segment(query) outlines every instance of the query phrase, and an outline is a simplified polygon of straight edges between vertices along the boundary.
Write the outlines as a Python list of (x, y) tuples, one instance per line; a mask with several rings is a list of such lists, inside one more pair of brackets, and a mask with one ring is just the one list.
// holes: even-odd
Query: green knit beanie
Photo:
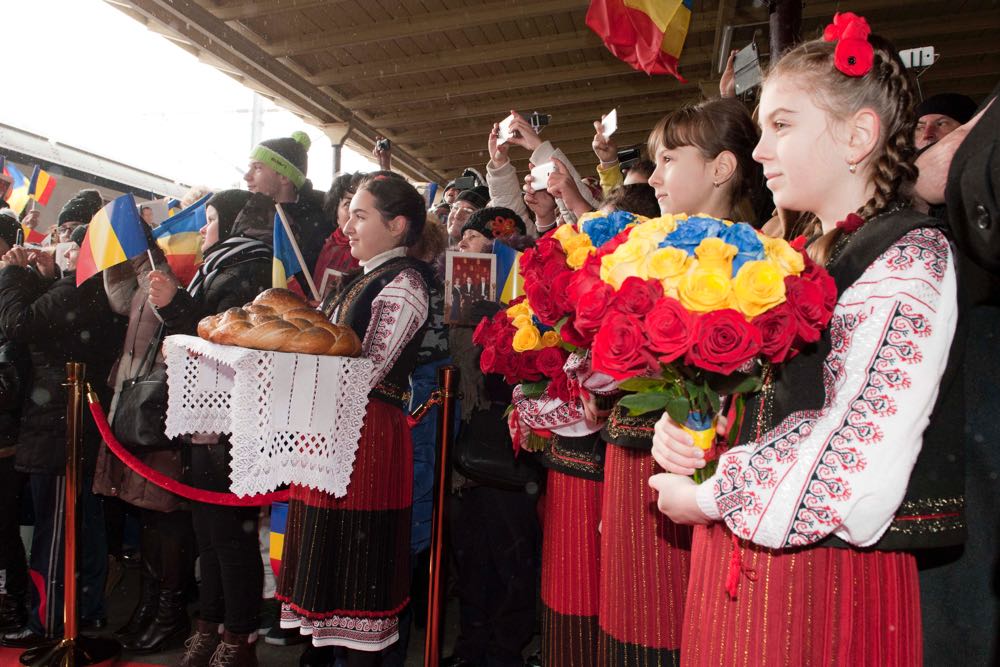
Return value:
[(307, 152), (311, 144), (311, 140), (304, 132), (296, 131), (289, 137), (271, 139), (263, 141), (254, 148), (250, 155), (250, 159), (266, 165), (280, 175), (287, 177), (298, 190), (306, 182), (307, 162)]

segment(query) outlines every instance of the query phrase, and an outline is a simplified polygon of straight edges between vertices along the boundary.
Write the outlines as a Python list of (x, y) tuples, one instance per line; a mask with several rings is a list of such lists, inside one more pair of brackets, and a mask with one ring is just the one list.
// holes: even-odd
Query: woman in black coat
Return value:
[[(168, 276), (155, 270), (149, 274), (149, 302), (155, 307), (170, 334), (194, 334), (200, 318), (246, 304), (271, 285), (274, 207), (267, 196), (236, 190), (218, 192), (206, 204), (208, 224), (202, 229), (204, 261), (186, 291), (180, 290)], [(263, 568), (257, 538), (258, 507), (242, 508), (193, 503), (192, 514), (201, 564), (200, 617), (180, 665), (189, 666), (207, 665), (213, 654), (218, 654), (218, 665), (256, 665), (255, 640), (263, 585)], [(192, 434), (191, 473), (193, 486), (214, 491), (229, 491), (230, 449), (226, 441), (212, 434)], [(224, 631), (220, 638), (219, 625)]]
[[(31, 589), (31, 610), (27, 626), (3, 636), (4, 645), (27, 646), (38, 642), (44, 635), (55, 637), (62, 633), (63, 532), (60, 527), (65, 506), (66, 414), (65, 364), (70, 361), (85, 362), (87, 375), (105, 402), (110, 398), (104, 382), (120, 350), (124, 334), (124, 320), (111, 311), (101, 280), (89, 280), (76, 287), (75, 266), (78, 246), (67, 252), (68, 271), (59, 276), (52, 254), (15, 247), (3, 256), (4, 267), (0, 270), (0, 333), (6, 339), (26, 345), (32, 365), (26, 382), (15, 462), (17, 470), (28, 473), (35, 519), (30, 568), (42, 575)], [(82, 626), (97, 630), (106, 622), (103, 595), (107, 564), (105, 532), (101, 505), (90, 489), (100, 437), (91, 419), (84, 418), (84, 489), (78, 502), (82, 508), (81, 611)], [(78, 227), (72, 238), (79, 245), (84, 237), (85, 227)]]

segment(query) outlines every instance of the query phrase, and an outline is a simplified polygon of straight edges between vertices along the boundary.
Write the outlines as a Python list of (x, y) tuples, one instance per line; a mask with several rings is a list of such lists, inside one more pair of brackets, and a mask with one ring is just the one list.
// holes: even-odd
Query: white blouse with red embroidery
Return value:
[[(419, 273), (412, 269), (405, 269), (380, 291), (372, 303), (370, 321), (362, 343), (362, 356), (371, 360), (374, 366), (371, 378), (371, 388), (375, 387), (393, 366), (405, 347), (417, 333), (428, 317), (429, 305), (427, 286)], [(406, 254), (406, 248), (395, 248), (362, 263), (365, 274), (387, 261)], [(336, 311), (330, 318), (336, 322)]]
[(936, 229), (919, 229), (906, 234), (884, 253), (840, 296), (831, 321), (832, 350), (824, 363), (825, 402), (821, 410), (794, 412), (756, 442), (733, 448), (721, 457), (716, 474), (696, 490), (699, 506), (711, 519), (723, 520), (736, 535), (766, 547), (779, 548), (810, 545), (831, 534), (859, 547), (872, 545), (885, 533), (902, 501), (933, 409), (958, 318), (956, 272), (948, 240)]

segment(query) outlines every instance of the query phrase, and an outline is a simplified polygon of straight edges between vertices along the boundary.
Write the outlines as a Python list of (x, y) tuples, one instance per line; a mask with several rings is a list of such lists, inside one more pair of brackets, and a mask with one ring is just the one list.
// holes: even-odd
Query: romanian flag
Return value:
[(524, 285), (520, 273), (520, 260), (522, 253), (515, 250), (500, 241), (494, 241), (493, 248), (493, 253), (497, 258), (497, 280), (501, 288), (499, 300), (506, 305), (519, 296), (524, 295)]
[(44, 244), (48, 240), (49, 236), (34, 229), (29, 228), (22, 224), (22, 229), (24, 237), (24, 241), (31, 244), (40, 245)]
[(288, 504), (275, 502), (271, 506), (270, 534), (269, 547), (269, 559), (273, 574), (277, 578), (279, 575), (283, 552), (283, 547), (287, 518)]
[(43, 206), (47, 204), (56, 185), (56, 179), (36, 165), (34, 168), (28, 187), (28, 196), (36, 201)]
[(586, 16), (586, 23), (603, 41), (612, 54), (635, 69), (651, 74), (669, 74), (686, 83), (677, 68), (690, 23), (692, 0), (592, 0)]
[(206, 195), (192, 205), (169, 218), (152, 231), (152, 235), (163, 252), (172, 271), (183, 285), (189, 284), (202, 260), (200, 230), (207, 224), (205, 204), (211, 195)]
[(12, 181), (11, 190), (7, 199), (9, 207), (19, 214), (23, 211), (29, 200), (28, 192), (29, 182), (21, 173), (14, 164), (5, 162), (3, 166), (3, 173), (7, 175)]
[(115, 199), (95, 214), (89, 225), (81, 247), (77, 263), (76, 282), (77, 286), (81, 285), (84, 281), (107, 268), (126, 261), (148, 251), (148, 245), (134, 197), (129, 193)]
[(294, 239), (290, 239), (278, 214), (276, 213), (274, 222), (273, 247), (272, 288), (288, 288), (289, 281), (296, 274), (303, 272), (294, 249)]
[(180, 200), (176, 198), (168, 199), (166, 205), (167, 209), (167, 218), (171, 217), (179, 213), (182, 209)]

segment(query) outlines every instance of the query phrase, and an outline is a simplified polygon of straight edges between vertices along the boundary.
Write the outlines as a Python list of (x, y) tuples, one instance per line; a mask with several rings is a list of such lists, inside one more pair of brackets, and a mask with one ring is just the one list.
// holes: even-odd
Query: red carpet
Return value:
[[(18, 658), (23, 650), (19, 649), (13, 649), (0, 647), (0, 667), (15, 667), (20, 665)], [(148, 663), (143, 663), (127, 661), (120, 660), (102, 664), (115, 667), (159, 667)]]

